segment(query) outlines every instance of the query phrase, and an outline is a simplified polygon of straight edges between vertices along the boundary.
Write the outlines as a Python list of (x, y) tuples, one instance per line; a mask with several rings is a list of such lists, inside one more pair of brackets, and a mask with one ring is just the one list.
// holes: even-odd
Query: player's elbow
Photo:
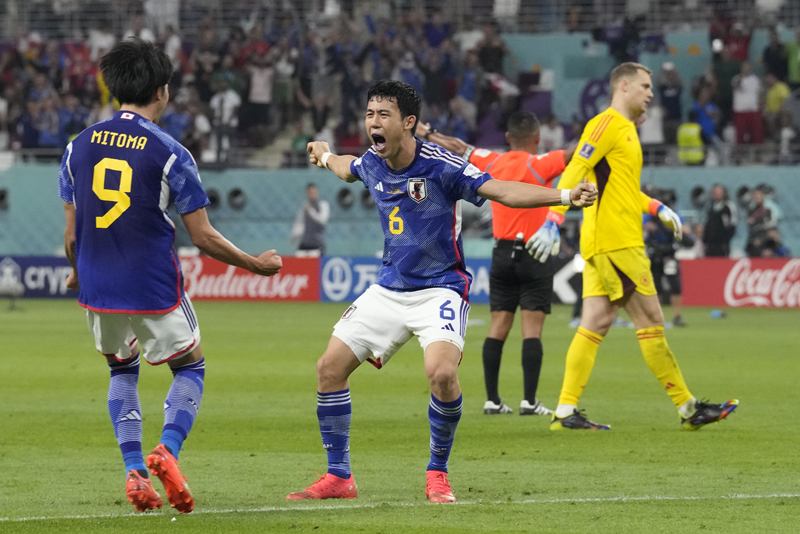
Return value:
[(191, 234), (191, 238), (193, 245), (202, 251), (206, 251), (209, 247), (211, 242), (211, 235), (206, 232), (196, 232)]

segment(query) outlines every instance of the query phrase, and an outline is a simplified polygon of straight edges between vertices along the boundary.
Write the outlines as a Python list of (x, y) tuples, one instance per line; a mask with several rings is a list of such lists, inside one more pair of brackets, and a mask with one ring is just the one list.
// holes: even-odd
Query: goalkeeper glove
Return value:
[(548, 218), (535, 234), (528, 240), (525, 246), (526, 250), (536, 259), (543, 263), (545, 263), (550, 255), (556, 256), (560, 248), (560, 236), (558, 223)]
[(657, 209), (656, 213), (660, 220), (668, 227), (673, 230), (676, 241), (680, 242), (683, 235), (682, 226), (682, 222), (678, 214), (668, 207), (662, 204)]

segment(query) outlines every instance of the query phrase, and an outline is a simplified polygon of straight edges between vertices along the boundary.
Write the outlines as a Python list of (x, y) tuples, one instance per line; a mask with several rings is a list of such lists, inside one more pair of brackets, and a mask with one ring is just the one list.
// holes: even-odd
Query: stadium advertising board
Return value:
[(791, 308), (800, 308), (800, 259), (780, 259), (746, 258), (735, 260), (724, 258), (707, 258), (696, 260), (686, 260), (681, 262), (683, 293), (683, 304), (693, 306), (758, 307)]
[[(329, 302), (351, 302), (359, 296), (372, 284), (376, 282), (382, 262), (380, 259), (371, 257), (349, 257), (336, 256), (322, 258), (320, 274), (321, 301)], [(468, 260), (467, 270), (474, 276), (470, 292), (470, 303), (489, 303), (489, 272), (491, 261), (487, 259)]]
[(180, 257), (184, 277), (185, 291), (194, 300), (286, 301), (295, 301), (316, 302), (320, 300), (319, 276), (319, 258), (300, 258), (282, 255), (283, 266), (279, 274), (269, 277), (258, 276), (242, 269), (224, 264), (209, 257), (200, 255)]
[(0, 256), (0, 297), (29, 298), (77, 298), (77, 292), (67, 289), (66, 280), (72, 270), (66, 258), (43, 256)]

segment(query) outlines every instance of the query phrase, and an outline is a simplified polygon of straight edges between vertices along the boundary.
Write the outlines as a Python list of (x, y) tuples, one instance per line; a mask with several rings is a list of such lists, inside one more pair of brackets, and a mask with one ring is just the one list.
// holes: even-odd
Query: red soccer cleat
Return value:
[(447, 473), (441, 471), (427, 470), (426, 495), (429, 502), (438, 503), (453, 503), (457, 501), (454, 495), (447, 477)]
[(194, 505), (194, 500), (191, 492), (187, 484), (187, 479), (182, 473), (179, 467), (178, 462), (172, 454), (167, 450), (163, 444), (159, 444), (148, 456), (145, 463), (152, 473), (160, 479), (166, 491), (170, 505), (180, 513), (189, 513), (193, 511)]
[(328, 473), (322, 476), (305, 490), (287, 495), (286, 500), (321, 499), (335, 498), (340, 499), (353, 499), (357, 497), (357, 487), (352, 474), (347, 480)]
[(162, 508), (163, 500), (153, 487), (150, 479), (142, 477), (136, 470), (130, 470), (126, 482), (126, 492), (127, 498), (131, 504), (133, 504), (137, 511), (143, 512), (157, 508)]

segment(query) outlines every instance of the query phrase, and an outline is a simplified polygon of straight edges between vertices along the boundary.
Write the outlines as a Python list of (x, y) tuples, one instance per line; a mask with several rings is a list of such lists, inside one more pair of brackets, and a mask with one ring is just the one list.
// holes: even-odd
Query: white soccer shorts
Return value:
[(133, 349), (138, 341), (144, 359), (154, 366), (182, 356), (190, 352), (200, 344), (200, 330), (192, 304), (188, 296), (184, 296), (179, 306), (172, 312), (160, 315), (103, 313), (86, 310), (88, 325), (94, 337), (97, 351), (107, 356), (113, 356), (121, 362), (131, 358)]
[(418, 336), (423, 352), (431, 342), (446, 341), (456, 345), (463, 353), (464, 339), (470, 306), (460, 295), (450, 289), (432, 288), (409, 292), (395, 292), (373, 284), (348, 308), (334, 327), (333, 335), (340, 339), (351, 348), (360, 362), (369, 361), (379, 369), (414, 335)]

